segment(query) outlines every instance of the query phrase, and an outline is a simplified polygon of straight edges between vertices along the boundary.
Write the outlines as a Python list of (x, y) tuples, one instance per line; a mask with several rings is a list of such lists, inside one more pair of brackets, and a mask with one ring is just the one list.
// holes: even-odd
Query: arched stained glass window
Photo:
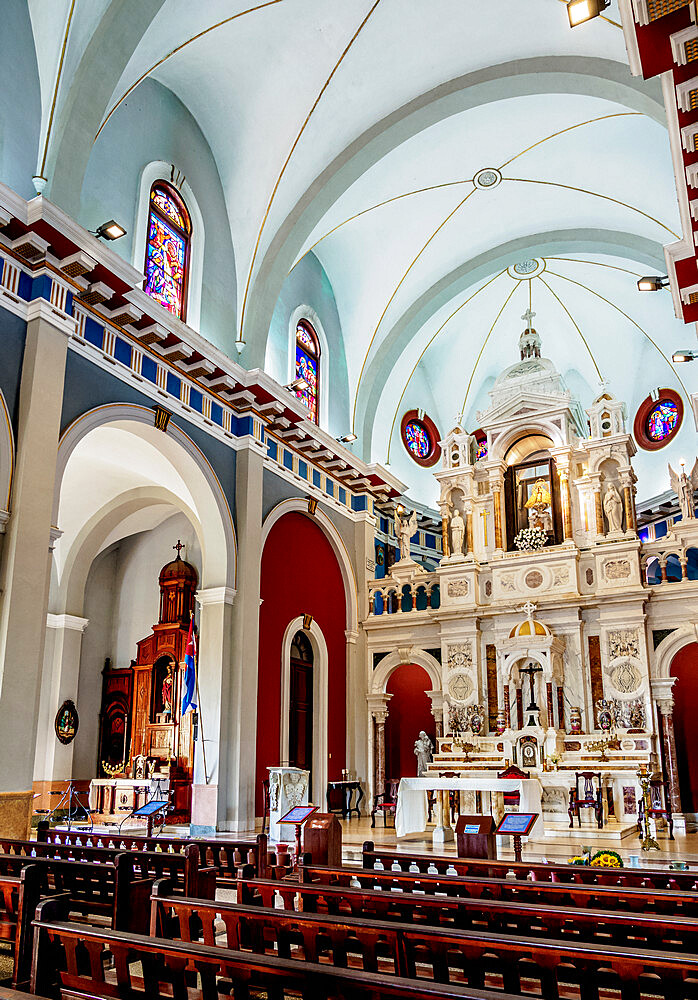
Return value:
[(307, 407), (310, 412), (310, 417), (315, 423), (319, 423), (319, 392), (320, 370), (320, 350), (318, 338), (312, 326), (305, 320), (301, 320), (298, 324), (296, 330), (296, 360), (295, 371), (297, 379), (304, 379), (305, 387), (296, 390), (296, 395)]
[(159, 180), (151, 187), (149, 210), (145, 268), (145, 291), (173, 314), (182, 319), (186, 317), (186, 298), (191, 230), (190, 216), (180, 196), (172, 186)]

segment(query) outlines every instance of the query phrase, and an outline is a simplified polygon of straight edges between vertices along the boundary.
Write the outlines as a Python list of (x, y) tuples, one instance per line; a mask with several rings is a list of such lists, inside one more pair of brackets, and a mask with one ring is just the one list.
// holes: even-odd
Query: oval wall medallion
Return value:
[(74, 739), (77, 733), (79, 726), (79, 719), (76, 707), (72, 700), (68, 699), (59, 707), (55, 720), (55, 732), (58, 739), (64, 745), (70, 744)]

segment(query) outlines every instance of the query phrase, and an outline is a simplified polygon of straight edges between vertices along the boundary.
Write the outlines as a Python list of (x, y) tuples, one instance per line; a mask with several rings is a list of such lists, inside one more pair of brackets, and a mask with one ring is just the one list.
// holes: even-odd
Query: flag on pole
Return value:
[(196, 633), (193, 616), (191, 617), (190, 624), (184, 660), (185, 665), (184, 680), (184, 689), (182, 701), (182, 717), (190, 708), (195, 711), (197, 706), (194, 700), (196, 688), (196, 658), (197, 654), (196, 643)]

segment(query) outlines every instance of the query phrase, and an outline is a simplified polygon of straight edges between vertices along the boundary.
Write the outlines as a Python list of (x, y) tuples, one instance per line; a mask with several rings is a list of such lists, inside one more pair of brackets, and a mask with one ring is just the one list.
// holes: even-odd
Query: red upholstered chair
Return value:
[[(575, 786), (570, 790), (568, 812), (570, 819), (570, 828), (573, 828), (573, 818), (577, 816), (578, 824), (581, 827), (580, 808), (590, 808), (594, 810), (598, 828), (602, 830), (603, 824), (602, 786), (600, 772), (585, 771), (575, 773)], [(580, 779), (583, 779), (583, 787), (580, 791)], [(594, 789), (594, 778), (598, 787)]]
[[(496, 776), (500, 779), (517, 778), (525, 779), (530, 777), (529, 773), (514, 765), (510, 765)], [(517, 791), (503, 792), (503, 805), (506, 811), (510, 811), (518, 808), (520, 804), (520, 793)]]
[[(673, 818), (668, 783), (658, 774), (652, 777), (649, 787), (650, 807), (647, 814), (654, 819), (662, 818), (666, 821), (669, 831), (669, 839), (674, 839), (673, 830)], [(642, 834), (645, 806), (643, 797), (641, 795), (638, 810), (638, 831)]]
[(384, 791), (374, 796), (373, 808), (371, 812), (371, 828), (375, 827), (375, 819), (376, 813), (382, 813), (385, 827), (387, 825), (386, 820), (386, 815), (393, 815), (393, 823), (395, 818), (399, 780), (392, 778), (385, 781)]

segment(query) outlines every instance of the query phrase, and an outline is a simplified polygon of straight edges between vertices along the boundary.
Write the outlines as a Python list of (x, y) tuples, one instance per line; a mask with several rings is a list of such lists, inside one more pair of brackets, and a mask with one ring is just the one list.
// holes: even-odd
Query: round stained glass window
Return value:
[(421, 421), (414, 419), (408, 422), (404, 429), (404, 438), (405, 444), (409, 452), (416, 458), (420, 460), (428, 459), (433, 447), (431, 438), (427, 429)]
[(651, 410), (646, 419), (646, 432), (649, 439), (655, 442), (660, 442), (666, 439), (675, 430), (679, 417), (678, 407), (675, 402), (669, 399), (660, 399)]

